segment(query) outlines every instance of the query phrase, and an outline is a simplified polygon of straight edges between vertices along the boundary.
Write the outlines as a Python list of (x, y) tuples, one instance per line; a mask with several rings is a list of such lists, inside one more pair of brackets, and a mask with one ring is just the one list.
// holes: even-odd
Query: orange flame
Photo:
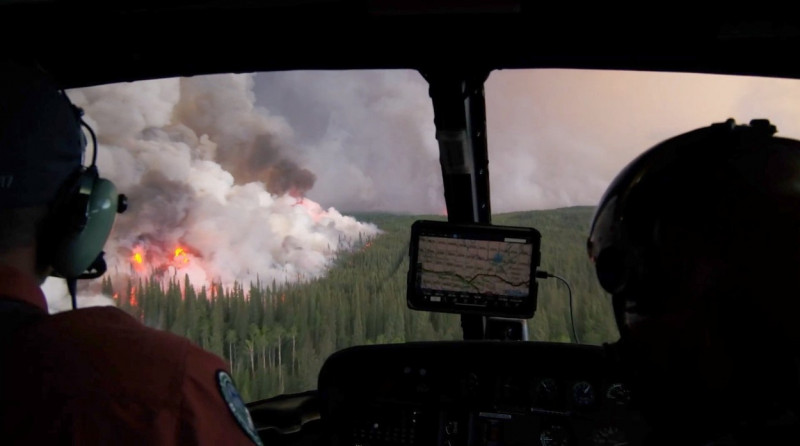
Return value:
[(136, 297), (136, 291), (134, 287), (131, 287), (130, 292), (130, 297), (129, 304), (133, 307), (137, 307), (138, 305), (138, 301)]
[(145, 268), (144, 262), (145, 260), (142, 249), (141, 247), (135, 247), (131, 256), (130, 261), (131, 265), (136, 272), (144, 272)]
[(174, 251), (174, 254), (173, 261), (180, 264), (184, 264), (184, 265), (189, 263), (189, 259), (188, 254), (184, 248), (180, 247), (176, 247)]

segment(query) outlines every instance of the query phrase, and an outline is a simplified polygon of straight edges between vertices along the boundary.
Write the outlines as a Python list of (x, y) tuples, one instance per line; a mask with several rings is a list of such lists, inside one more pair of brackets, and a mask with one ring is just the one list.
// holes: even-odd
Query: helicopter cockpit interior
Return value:
[[(419, 220), (412, 225), (407, 255), (406, 305), (415, 311), (458, 314), (464, 340), (354, 346), (327, 357), (318, 377), (318, 389), (251, 402), (247, 405), (264, 445), (542, 445), (642, 445), (651, 429), (632, 400), (628, 379), (612, 346), (530, 341), (525, 320), (535, 318), (540, 307), (537, 297), (540, 282), (563, 280), (556, 271), (544, 271), (540, 245), (549, 235), (537, 228), (493, 224), (485, 84), (491, 73), (507, 69), (548, 69), (553, 68), (725, 74), (800, 79), (800, 66), (791, 60), (800, 42), (800, 20), (772, 10), (767, 18), (754, 17), (750, 10), (729, 8), (702, 13), (694, 9), (677, 7), (656, 12), (604, 5), (580, 7), (537, 4), (521, 0), (494, 1), (282, 0), (273, 2), (180, 0), (127, 2), (100, 5), (87, 1), (17, 1), (1, 4), (0, 25), (5, 38), (20, 43), (5, 50), (11, 59), (34, 62), (53, 75), (65, 89), (150, 79), (228, 72), (232, 73), (399, 68), (418, 71), (427, 84), (433, 111), (447, 221)], [(19, 24), (49, 32), (12, 37)], [(110, 49), (99, 52), (90, 39), (103, 39)]]
[[(406, 301), (413, 310), (460, 314), (464, 342), (428, 342), (351, 347), (331, 355), (321, 369), (317, 391), (250, 404), (256, 423), (265, 422), (261, 432), (269, 442), (282, 442), (293, 436), (336, 444), (412, 444), (463, 445), (525, 444), (558, 445), (581, 444), (641, 444), (649, 429), (632, 402), (625, 374), (615, 359), (613, 351), (602, 346), (528, 341), (526, 320), (536, 316), (538, 281), (559, 277), (540, 268), (542, 235), (536, 228), (492, 225), (489, 198), (489, 173), (482, 85), (488, 73), (469, 79), (439, 73), (427, 76), (433, 101), (448, 216), (448, 222), (419, 220), (412, 225), (409, 245)], [(287, 425), (270, 425), (270, 416), (283, 420)]]

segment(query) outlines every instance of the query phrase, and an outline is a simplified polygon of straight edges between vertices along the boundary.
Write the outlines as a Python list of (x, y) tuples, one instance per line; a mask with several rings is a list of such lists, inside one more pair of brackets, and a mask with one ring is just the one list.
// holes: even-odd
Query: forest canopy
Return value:
[[(223, 357), (229, 362), (236, 383), (246, 402), (286, 393), (294, 393), (316, 388), (317, 375), (325, 359), (333, 352), (354, 345), (461, 339), (460, 317), (456, 315), (410, 311), (405, 302), (410, 226), (416, 220), (436, 217), (383, 214), (359, 214), (358, 220), (375, 223), (383, 232), (377, 237), (359, 239), (352, 251), (339, 254), (324, 277), (303, 282), (286, 284), (257, 282), (223, 288), (220, 284), (199, 287), (191, 283), (188, 276), (106, 277), (103, 281), (104, 293), (114, 296), (117, 305), (149, 326), (167, 330), (190, 339), (203, 348)], [(542, 269), (565, 278), (572, 285), (576, 331), (581, 342), (595, 344), (613, 341), (618, 337), (609, 298), (599, 285), (585, 251), (585, 238), (593, 211), (593, 207), (574, 207), (554, 210), (520, 212), (496, 215), (493, 222), (497, 224), (534, 227), (542, 233)], [(538, 311), (528, 322), (530, 341), (572, 342), (567, 289), (557, 281), (540, 279)]]

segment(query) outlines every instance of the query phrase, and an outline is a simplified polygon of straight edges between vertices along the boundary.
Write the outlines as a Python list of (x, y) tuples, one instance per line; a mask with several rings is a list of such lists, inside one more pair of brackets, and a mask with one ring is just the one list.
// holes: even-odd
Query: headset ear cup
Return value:
[[(68, 278), (74, 278), (79, 276), (90, 267), (100, 254), (113, 226), (118, 207), (118, 195), (114, 184), (110, 181), (97, 177), (96, 171), (92, 173), (86, 173), (90, 178), (82, 177), (80, 188), (65, 218), (75, 220), (64, 222), (71, 225), (71, 229), (65, 232), (62, 238), (56, 242), (51, 265), (58, 275)], [(91, 183), (89, 189), (85, 190), (85, 183)]]

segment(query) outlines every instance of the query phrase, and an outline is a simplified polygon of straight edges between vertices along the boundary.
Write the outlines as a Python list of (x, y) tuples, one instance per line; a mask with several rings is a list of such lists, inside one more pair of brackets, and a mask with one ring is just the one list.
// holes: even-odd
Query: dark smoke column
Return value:
[(291, 130), (283, 118), (269, 115), (266, 110), (254, 108), (252, 97), (252, 77), (236, 78), (242, 82), (235, 84), (228, 83), (227, 88), (210, 89), (207, 84), (214, 82), (216, 75), (199, 78), (180, 79), (180, 99), (173, 112), (173, 122), (187, 126), (198, 135), (206, 135), (218, 145), (213, 160), (221, 164), (224, 169), (232, 173), (238, 184), (256, 181), (263, 182), (270, 193), (278, 196), (288, 194), (294, 197), (301, 197), (314, 186), (317, 177), (309, 170), (300, 166), (293, 153)]

